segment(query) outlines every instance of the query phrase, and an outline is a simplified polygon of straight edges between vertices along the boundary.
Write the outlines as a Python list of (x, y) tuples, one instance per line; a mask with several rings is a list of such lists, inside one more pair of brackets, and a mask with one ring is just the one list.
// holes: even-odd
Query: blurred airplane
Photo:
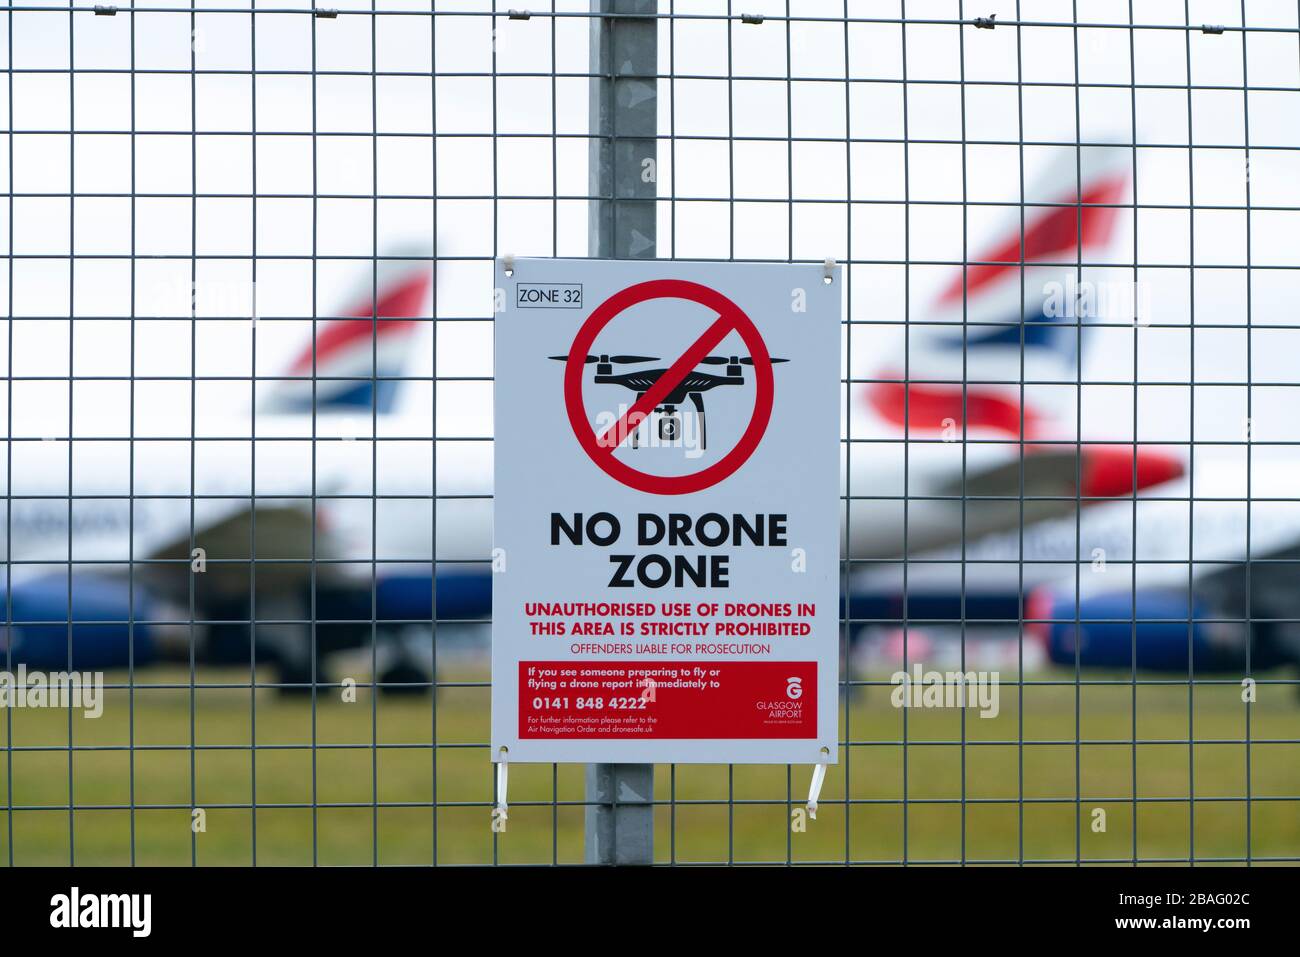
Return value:
[[(1131, 668), (1198, 675), (1228, 673), (1240, 675), (1300, 664), (1300, 513), (1284, 498), (1294, 493), (1292, 469), (1254, 469), (1250, 506), (1238, 492), (1244, 472), (1238, 464), (1197, 463), (1188, 477), (1162, 489), (1157, 499), (1138, 508), (1110, 505), (1083, 513), (1077, 529), (1050, 525), (1036, 529), (1027, 553), (1044, 569), (1078, 554), (1082, 560), (1067, 573), (1037, 584), (1033, 575), (1026, 610), (1027, 630), (1038, 638), (1049, 660), (1067, 667)], [(989, 555), (1006, 548), (1006, 540), (986, 542)]]
[[(1188, 474), (1129, 501), (1095, 503), (1074, 514), (916, 555), (908, 565), (859, 566), (850, 579), (850, 615), (874, 631), (875, 653), (898, 660), (904, 655), (898, 628), (906, 621), (911, 637), (906, 659), (918, 661), (944, 640), (948, 659), (958, 659), (957, 643), (968, 640), (973, 661), (979, 645), (1001, 640), (1008, 657), (1033, 665), (1048, 661), (1072, 669), (1146, 670), (1184, 675), (1247, 674), (1300, 664), (1300, 513), (1288, 500), (1291, 469), (1255, 468), (1250, 506), (1240, 491), (1244, 469), (1233, 462), (1196, 462)], [(1016, 636), (1021, 615), (1034, 644), (1019, 649)]]
[[(305, 486), (301, 462), (261, 465), (255, 498), (248, 494), (249, 470), (231, 462), (189, 462), (173, 460), (170, 468), (140, 469), (133, 461), (149, 451), (143, 440), (126, 443), (85, 442), (75, 449), (77, 498), (69, 502), (66, 456), (11, 468), (16, 488), (6, 516), (5, 636), (0, 660), (36, 668), (99, 669), (173, 661), (270, 664), (279, 683), (304, 688), (325, 677), (315, 667), (329, 652), (375, 644), (382, 649), (380, 680), (398, 683), (426, 680), (427, 670), (411, 661), (391, 639), (410, 619), (430, 621), (434, 598), (427, 520), (422, 527), (386, 510), (382, 530), (347, 506), (371, 497), (371, 470), (312, 452), (312, 497), (266, 494), (264, 488)], [(394, 412), (411, 341), (429, 312), (434, 270), (427, 250), (423, 255), (381, 260), (340, 312), (316, 321), (314, 334), (271, 387), (255, 413), (257, 442), (249, 442), (249, 410), (231, 415), (210, 433), (257, 445), (255, 463), (278, 436), (369, 443), (375, 420), (409, 420), (383, 435), (429, 436), (428, 418)], [(416, 496), (423, 458), (427, 494), (428, 442), (401, 441), (384, 451), (385, 468), (409, 477), (402, 490)], [(438, 615), (459, 618), (467, 608), (487, 607), (486, 580), (474, 579), (445, 593)], [(122, 471), (120, 445), (130, 444), (134, 481), (127, 507), (118, 495), (94, 495)], [(404, 573), (405, 565), (371, 562), (379, 538), (420, 563), (415, 578)]]
[[(961, 305), (970, 322), (956, 333), (941, 325), (922, 353), (925, 372), (910, 370), (913, 383), (946, 357), (960, 384), (937, 389), (888, 383), (868, 387), (867, 400), (901, 422), (905, 403), (910, 405), (910, 455), (915, 457), (926, 432), (956, 439), (965, 474), (948, 475), (938, 503), (922, 502), (911, 469), (906, 478), (911, 507), (895, 501), (865, 505), (883, 513), (908, 540), (905, 548), (856, 548), (848, 586), (847, 614), (868, 634), (871, 658), (916, 660), (939, 649), (954, 662), (966, 653), (965, 644), (999, 640), (1006, 658), (1024, 663), (1047, 661), (1073, 668), (1139, 669), (1199, 674), (1263, 670), (1300, 663), (1300, 511), (1294, 508), (1293, 470), (1278, 463), (1253, 468), (1203, 452), (1190, 464), (1157, 446), (1083, 444), (1077, 460), (1059, 450), (1072, 409), (1049, 416), (1019, 400), (1041, 382), (1063, 382), (1057, 394), (1077, 395), (1080, 348), (1088, 345), (1086, 321), (1136, 321), (1142, 298), (1135, 294), (1118, 315), (1097, 299), (1067, 322), (1051, 321), (1059, 304), (1036, 298), (1025, 310), (1014, 239), (978, 254), (983, 262), (945, 289), (936, 311)], [(1025, 226), (1024, 259), (1103, 261), (1116, 210), (1064, 206)], [(1123, 149), (1084, 159), (1095, 175), (1083, 180), (1082, 202), (1124, 202)], [(1081, 267), (1023, 284), (1056, 295), (1061, 288), (1096, 297), (1109, 280), (1090, 280), (1100, 270)], [(968, 467), (981, 444), (999, 436), (1024, 440), (1024, 463), (1013, 453), (1001, 469), (979, 474)], [(1063, 470), (1056, 490), (1018, 477), (1055, 459)], [(975, 321), (1009, 308), (1024, 312), (1024, 323), (978, 328)], [(1022, 619), (1037, 641), (1027, 656), (1017, 631)], [(958, 539), (934, 529), (945, 520)], [(864, 523), (872, 534), (880, 527), (868, 517)], [(929, 518), (917, 528), (917, 512)]]
[[(163, 660), (267, 663), (277, 669), (280, 683), (303, 688), (325, 675), (325, 654), (373, 646), (383, 682), (428, 682), (427, 667), (409, 653), (411, 632), (427, 635), (429, 622), (485, 621), (490, 609), (490, 458), (459, 455), (436, 465), (438, 493), (464, 496), (443, 501), (430, 525), (430, 410), (402, 400), (411, 338), (431, 313), (432, 256), (378, 260), (378, 271), (339, 315), (320, 319), (286, 374), (256, 415), (257, 437), (295, 433), (330, 440), (379, 434), (425, 440), (386, 442), (381, 470), (316, 461), (309, 499), (240, 492), (152, 497), (149, 476), (137, 481), (126, 520), (103, 499), (67, 500), (67, 460), (42, 476), (24, 472), (24, 494), (36, 486), (39, 508), (12, 509), (8, 520), (5, 661), (43, 668), (108, 668)], [(913, 556), (1073, 514), (1078, 504), (1128, 496), (1179, 477), (1183, 463), (1154, 448), (1076, 444), (1074, 430), (1078, 348), (1084, 340), (1077, 291), (1092, 272), (1074, 263), (1104, 261), (1129, 184), (1127, 150), (1100, 146), (1047, 171), (987, 246), (978, 247), (919, 321), (897, 324), (898, 339), (868, 376), (853, 378), (847, 409), (844, 480), (846, 552), (853, 558), (877, 562)], [(897, 597), (869, 576), (853, 576), (849, 612)], [(438, 429), (453, 432), (469, 410), (439, 408)], [(100, 465), (94, 448), (76, 454), (77, 473), (93, 474)], [(191, 488), (192, 475), (157, 476), (159, 486)], [(384, 508), (375, 506), (371, 470), (382, 476)], [(938, 601), (960, 600), (960, 590), (948, 584)], [(247, 435), (247, 417), (224, 434)]]

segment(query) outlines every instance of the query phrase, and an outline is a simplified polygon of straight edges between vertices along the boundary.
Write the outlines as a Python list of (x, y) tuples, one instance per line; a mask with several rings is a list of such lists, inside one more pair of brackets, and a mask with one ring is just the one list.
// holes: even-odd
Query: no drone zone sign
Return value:
[(818, 265), (518, 259), (496, 272), (492, 719), (493, 760), (564, 762), (828, 763), (836, 760), (839, 640), (840, 294), (838, 274)]

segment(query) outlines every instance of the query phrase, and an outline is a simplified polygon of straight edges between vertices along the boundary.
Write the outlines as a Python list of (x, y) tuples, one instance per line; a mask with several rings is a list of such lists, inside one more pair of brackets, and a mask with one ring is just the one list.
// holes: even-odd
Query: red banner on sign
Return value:
[(817, 730), (817, 662), (689, 661), (667, 662), (622, 662), (519, 661), (519, 738), (544, 740), (641, 738), (686, 739), (815, 738)]

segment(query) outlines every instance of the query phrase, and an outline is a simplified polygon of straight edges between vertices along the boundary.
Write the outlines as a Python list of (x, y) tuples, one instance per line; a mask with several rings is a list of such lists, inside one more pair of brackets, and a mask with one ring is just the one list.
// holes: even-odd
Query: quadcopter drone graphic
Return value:
[[(700, 360), (701, 365), (726, 365), (725, 376), (693, 368), (653, 411), (659, 415), (658, 430), (660, 441), (673, 441), (681, 437), (681, 419), (677, 410), (688, 398), (695, 407), (700, 426), (700, 449), (707, 448), (703, 393), (716, 387), (744, 384), (743, 366), (753, 366), (753, 358), (732, 356), (707, 356)], [(584, 364), (596, 363), (594, 383), (619, 385), (634, 391), (638, 400), (667, 372), (667, 368), (641, 369), (615, 374), (613, 366), (661, 361), (658, 357), (602, 354), (585, 356)], [(634, 429), (631, 434), (633, 448), (639, 448), (639, 429)], [(568, 362), (568, 355), (549, 356), (552, 360)], [(771, 363), (785, 363), (788, 359), (770, 358)]]

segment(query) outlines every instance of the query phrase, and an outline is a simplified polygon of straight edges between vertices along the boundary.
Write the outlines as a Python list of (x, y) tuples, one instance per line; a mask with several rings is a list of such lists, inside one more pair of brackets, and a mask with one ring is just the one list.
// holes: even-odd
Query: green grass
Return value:
[[(322, 693), (316, 709), (314, 766), (311, 700), (245, 690), (199, 689), (193, 701), (196, 750), (191, 755), (191, 692), (136, 685), (133, 755), (127, 691), (111, 691), (100, 720), (72, 719), (73, 751), (69, 816), (68, 713), (18, 710), (0, 714), (0, 742), (12, 731), (11, 767), (0, 763), (0, 859), (22, 865), (67, 863), (128, 864), (162, 864), (241, 865), (313, 863), (345, 864), (443, 864), (581, 862), (583, 807), (582, 766), (512, 766), (508, 831), (494, 836), (488, 823), (493, 774), (487, 758), (488, 688), (439, 688), (436, 716), (430, 698), (357, 694), (356, 704)], [(1025, 689), (1022, 749), (1017, 688), (1003, 687), (1001, 715), (989, 721), (967, 711), (964, 732), (958, 711), (895, 711), (884, 688), (857, 691), (840, 730), (854, 745), (829, 772), (820, 813), (803, 834), (789, 832), (790, 808), (806, 798), (810, 768), (795, 766), (660, 766), (656, 771), (657, 798), (678, 804), (656, 808), (656, 859), (690, 862), (878, 860), (956, 860), (978, 860), (1125, 858), (1138, 857), (1186, 859), (1194, 839), (1196, 858), (1243, 858), (1247, 851), (1247, 808), (1241, 798), (1247, 791), (1247, 751), (1238, 741), (1246, 736), (1246, 714), (1237, 687), (1197, 686), (1191, 747), (1187, 687), (1138, 687), (1124, 687), (1083, 687), (1077, 700), (1074, 686)], [(1250, 853), (1259, 857), (1300, 857), (1300, 802), (1273, 799), (1300, 795), (1300, 745), (1269, 740), (1300, 740), (1300, 710), (1291, 689), (1264, 685), (1250, 715)], [(199, 682), (247, 680), (247, 671), (204, 671)], [(194, 804), (206, 810), (206, 832), (190, 832), (191, 787)], [(187, 674), (151, 671), (139, 677), (152, 683), (187, 682)], [(1104, 834), (1090, 828), (1097, 807), (1108, 815)], [(444, 680), (486, 680), (484, 671), (440, 676)], [(846, 778), (855, 805), (843, 805)]]

